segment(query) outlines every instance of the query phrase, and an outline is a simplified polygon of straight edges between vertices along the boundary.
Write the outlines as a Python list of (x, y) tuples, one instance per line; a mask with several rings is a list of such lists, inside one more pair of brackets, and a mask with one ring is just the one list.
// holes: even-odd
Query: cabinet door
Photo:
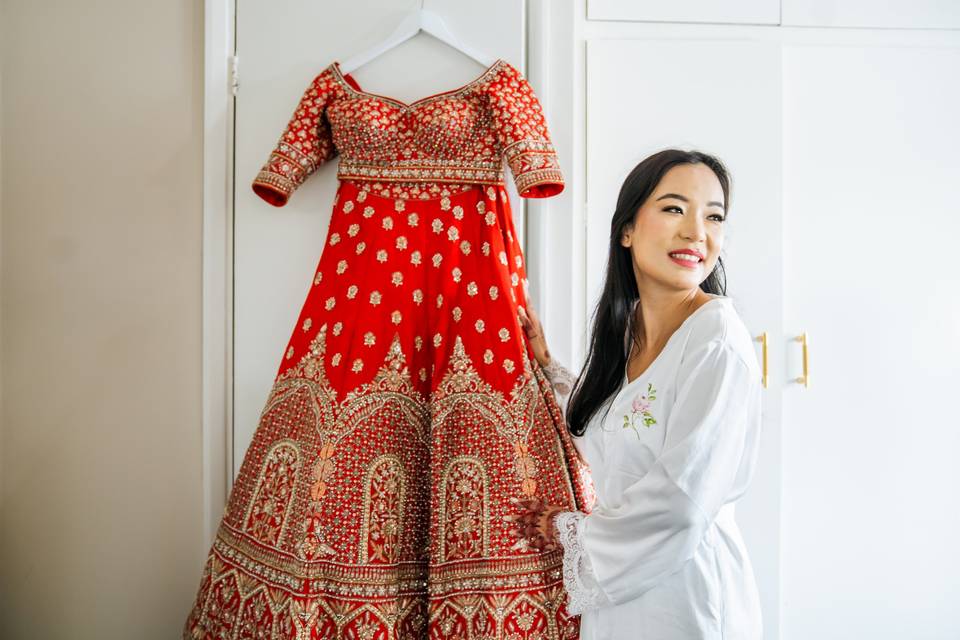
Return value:
[[(233, 468), (231, 478), (235, 477), (254, 432), (298, 314), (307, 295), (322, 250), (336, 189), (336, 160), (320, 168), (279, 210), (254, 195), (249, 185), (276, 142), (309, 82), (333, 60), (344, 60), (387, 38), (412, 7), (400, 7), (388, 0), (355, 0), (349, 3), (317, 2), (294, 0), (280, 4), (238, 0), (237, 35), (240, 74), (235, 137), (234, 270)], [(480, 65), (430, 36), (420, 34), (356, 70), (353, 74), (364, 89), (408, 102), (465, 84), (483, 71)], [(494, 58), (503, 57), (522, 70), (523, 38), (523, 4), (507, 0), (471, 5), (449, 0), (437, 0), (426, 7), (439, 13), (448, 27), (468, 44)], [(511, 180), (507, 180), (516, 216), (522, 209)]]
[(780, 0), (737, 0), (737, 2), (717, 2), (710, 0), (674, 0), (670, 2), (656, 2), (648, 0), (587, 0), (587, 16), (590, 20), (711, 23), (765, 24), (774, 25), (780, 22)]
[(909, 3), (898, 0), (782, 0), (782, 25), (787, 26), (802, 26), (913, 29), (960, 29), (960, 3), (940, 0), (913, 0)]
[[(597, 40), (588, 42), (586, 68), (587, 156), (587, 319), (593, 309), (602, 286), (609, 243), (609, 226), (622, 180), (641, 159), (665, 147), (692, 148), (717, 155), (729, 166), (733, 179), (726, 245), (721, 255), (727, 266), (728, 294), (735, 298), (744, 321), (755, 337), (765, 331), (770, 336), (771, 362), (776, 361), (774, 337), (780, 335), (781, 299), (781, 263), (780, 123), (781, 102), (779, 45), (759, 42), (686, 40)], [(767, 638), (777, 638), (779, 575), (780, 460), (779, 389), (783, 381), (772, 377), (763, 397), (765, 418), (759, 468), (750, 490), (738, 508), (737, 517), (747, 542), (762, 597)]]
[[(923, 638), (934, 640), (960, 637), (960, 554), (956, 540), (960, 525), (960, 423), (956, 409), (960, 370), (960, 274), (958, 270), (960, 147), (960, 47), (792, 46), (784, 49), (785, 338), (808, 333), (809, 387), (791, 383), (784, 392), (783, 626), (785, 638), (826, 640)], [(801, 344), (791, 341), (785, 378), (802, 375)]]

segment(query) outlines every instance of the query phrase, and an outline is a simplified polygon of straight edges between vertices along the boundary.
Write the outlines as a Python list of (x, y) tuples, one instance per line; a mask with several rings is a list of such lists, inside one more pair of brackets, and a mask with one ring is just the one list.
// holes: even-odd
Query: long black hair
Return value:
[[(669, 169), (680, 164), (703, 164), (714, 172), (723, 190), (725, 208), (729, 209), (730, 174), (718, 158), (701, 152), (667, 149), (645, 158), (629, 173), (620, 190), (610, 229), (610, 240), (606, 277), (602, 293), (594, 311), (588, 357), (575, 385), (568, 403), (566, 416), (570, 432), (577, 436), (583, 435), (590, 420), (620, 387), (627, 360), (624, 350), (624, 340), (634, 303), (639, 297), (630, 250), (620, 244), (620, 237)], [(716, 266), (699, 287), (707, 293), (726, 295), (726, 279), (722, 260), (718, 257)], [(631, 327), (633, 338), (639, 345), (642, 326)]]

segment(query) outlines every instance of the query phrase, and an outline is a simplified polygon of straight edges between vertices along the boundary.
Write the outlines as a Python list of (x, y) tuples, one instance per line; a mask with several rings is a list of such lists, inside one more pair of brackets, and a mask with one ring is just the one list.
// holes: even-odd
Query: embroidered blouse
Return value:
[(485, 184), (503, 185), (503, 160), (510, 166), (519, 195), (530, 198), (547, 197), (562, 192), (564, 184), (555, 150), (550, 139), (543, 109), (527, 80), (509, 63), (500, 58), (477, 78), (462, 87), (409, 103), (364, 91), (350, 75), (342, 72), (337, 61), (330, 64), (306, 88), (286, 127), (252, 185), (255, 192), (274, 206), (283, 206), (294, 191), (324, 163), (339, 155), (338, 178), (391, 183), (423, 183), (457, 185)]
[[(728, 297), (716, 296), (688, 316), (648, 368), (632, 382), (624, 374), (620, 389), (590, 422), (584, 435), (573, 440), (591, 469), (598, 502), (589, 514), (578, 511), (559, 513), (555, 525), (564, 553), (563, 574), (571, 614), (581, 614), (581, 639), (632, 637), (686, 640), (706, 638), (760, 639), (762, 633), (759, 598), (746, 548), (734, 518), (735, 503), (745, 492), (756, 466), (761, 418), (761, 375), (749, 334)], [(544, 369), (563, 405), (574, 377), (556, 362)]]

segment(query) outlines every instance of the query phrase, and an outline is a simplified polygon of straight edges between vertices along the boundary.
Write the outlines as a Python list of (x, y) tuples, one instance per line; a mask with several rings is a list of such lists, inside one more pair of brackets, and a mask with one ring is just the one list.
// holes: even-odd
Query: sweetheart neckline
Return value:
[(340, 62), (336, 59), (330, 66), (335, 71), (335, 75), (349, 91), (357, 94), (379, 99), (399, 105), (404, 110), (410, 109), (433, 99), (458, 94), (482, 81), (502, 63), (506, 62), (503, 58), (499, 58), (477, 77), (460, 87), (421, 98), (410, 103), (388, 96), (374, 93), (364, 90), (350, 73), (343, 73), (340, 68)]

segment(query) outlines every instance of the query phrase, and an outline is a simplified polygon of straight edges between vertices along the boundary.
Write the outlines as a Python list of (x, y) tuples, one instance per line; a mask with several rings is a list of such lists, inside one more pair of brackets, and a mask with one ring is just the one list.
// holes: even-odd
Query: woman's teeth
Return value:
[(671, 258), (679, 259), (695, 263), (701, 260), (696, 256), (688, 254), (669, 254)]

